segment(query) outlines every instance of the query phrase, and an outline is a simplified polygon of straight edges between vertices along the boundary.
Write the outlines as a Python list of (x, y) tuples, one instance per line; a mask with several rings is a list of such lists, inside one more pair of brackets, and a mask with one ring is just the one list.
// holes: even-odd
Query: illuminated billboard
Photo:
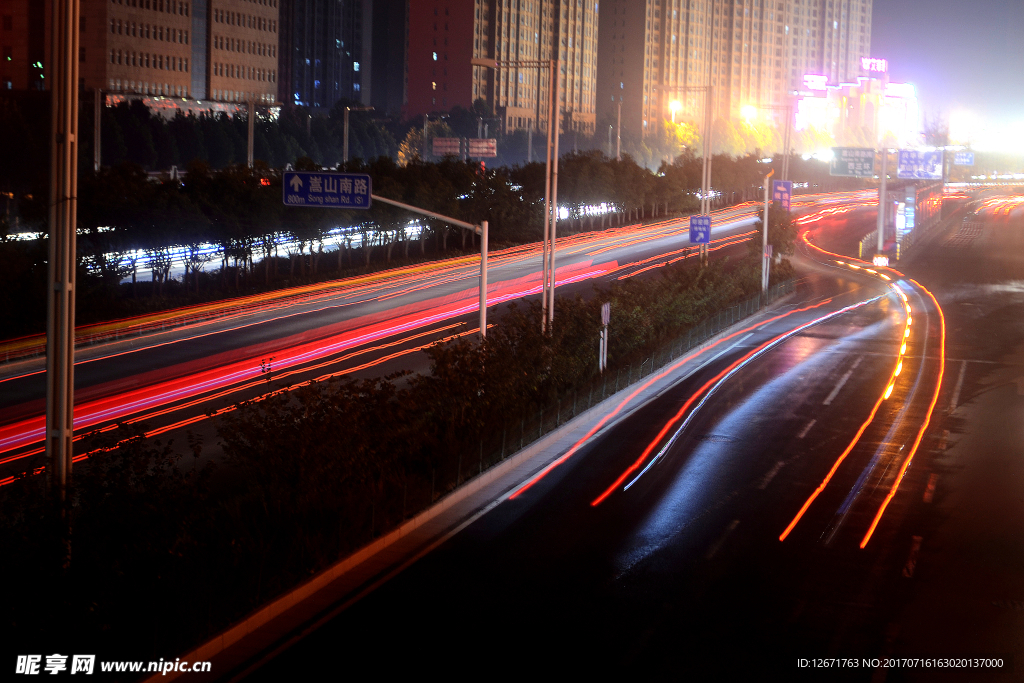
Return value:
[(866, 71), (876, 73), (886, 73), (888, 68), (887, 60), (876, 58), (862, 57), (861, 62), (862, 68)]
[(814, 74), (804, 74), (803, 79), (804, 87), (809, 90), (818, 91), (826, 91), (828, 84), (828, 78), (826, 75)]

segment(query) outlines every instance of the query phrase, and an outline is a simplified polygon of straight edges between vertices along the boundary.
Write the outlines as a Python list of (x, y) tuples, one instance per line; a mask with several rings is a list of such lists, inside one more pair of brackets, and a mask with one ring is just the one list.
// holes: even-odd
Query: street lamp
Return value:
[(744, 105), (741, 109), (741, 116), (749, 123), (754, 120), (757, 116), (757, 109), (753, 105)]
[(472, 58), (470, 62), (472, 66), (478, 66), (497, 70), (501, 68), (549, 68), (548, 90), (549, 96), (547, 122), (548, 126), (545, 183), (545, 217), (542, 250), (542, 332), (553, 322), (555, 278), (555, 248), (556, 226), (558, 214), (557, 196), (559, 143), (559, 124), (555, 117), (560, 116), (560, 106), (558, 102), (560, 87), (560, 63), (559, 59), (513, 60), (499, 60), (487, 58)]
[(677, 100), (672, 100), (670, 104), (670, 108), (672, 117), (671, 120), (674, 125), (675, 119), (676, 113), (681, 109), (681, 103)]
[[(701, 216), (710, 216), (710, 178), (711, 168), (713, 109), (713, 95), (714, 85), (704, 85), (686, 86), (664, 88), (665, 90), (678, 93), (699, 92), (704, 93), (703, 130), (703, 151), (701, 203)], [(702, 244), (700, 248), (701, 262), (705, 264), (708, 256), (707, 244)]]
[(779, 111), (784, 112), (785, 118), (785, 122), (783, 138), (783, 155), (781, 175), (781, 180), (789, 180), (789, 163), (793, 114), (793, 104), (776, 105), (766, 104), (757, 106), (760, 109), (770, 111)]

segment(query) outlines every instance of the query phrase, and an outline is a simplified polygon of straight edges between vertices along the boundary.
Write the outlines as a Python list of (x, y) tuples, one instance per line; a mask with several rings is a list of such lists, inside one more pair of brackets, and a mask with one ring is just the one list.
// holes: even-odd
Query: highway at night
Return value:
[[(379, 274), (198, 307), (191, 314), (200, 321), (183, 323), (190, 313), (189, 309), (162, 314), (170, 329), (159, 331), (160, 314), (81, 330), (80, 338), (119, 327), (128, 332), (127, 339), (79, 347), (76, 360), (76, 430), (78, 439), (91, 429), (114, 427), (119, 421), (144, 421), (151, 433), (183, 436), (186, 429), (202, 434), (210, 445), (216, 438), (207, 411), (229, 409), (232, 403), (267, 392), (270, 381), (276, 389), (345, 372), (360, 376), (379, 376), (398, 370), (427, 370), (427, 356), (417, 352), (443, 337), (474, 332), (476, 327), (478, 256), (411, 266)], [(589, 292), (592, 284), (654, 272), (659, 266), (695, 256), (685, 220), (673, 219), (649, 224), (567, 236), (558, 241), (558, 293)], [(40, 463), (44, 389), (41, 359), (27, 359), (3, 365), (0, 439), (0, 482)], [(527, 244), (491, 254), (489, 300), (491, 306), (540, 293), (539, 247)], [(712, 257), (744, 254), (758, 204), (752, 203), (717, 212)], [(796, 207), (831, 206), (848, 208), (870, 202), (858, 193), (798, 197)], [(9, 345), (13, 349), (23, 349), (34, 341), (28, 338)], [(149, 330), (142, 334), (133, 333), (140, 325)]]
[[(1024, 202), (990, 199), (970, 220), (948, 222), (893, 271), (801, 246), (796, 261), (802, 275), (795, 297), (735, 327), (706, 350), (674, 364), (662, 387), (625, 416), (562, 443), (528, 474), (494, 484), (486, 513), (457, 520), (430, 553), (407, 544), (406, 556), (420, 558), (398, 570), (401, 552), (309, 620), (303, 631), (235, 667), (250, 680), (272, 680), (307, 670), (319, 652), (343, 652), (387, 663), (389, 671), (411, 673), (453, 649), (463, 667), (494, 666), (511, 675), (531, 661), (544, 672), (645, 677), (655, 674), (713, 680), (737, 673), (801, 679), (836, 680), (1014, 680), (1019, 654), (1020, 596), (1024, 596), (1019, 562), (1022, 465), (1021, 400)], [(871, 230), (873, 213), (865, 211), (837, 217), (822, 213), (806, 220), (811, 244), (827, 247)], [(1001, 667), (971, 669), (912, 668), (906, 658), (1001, 660)]]

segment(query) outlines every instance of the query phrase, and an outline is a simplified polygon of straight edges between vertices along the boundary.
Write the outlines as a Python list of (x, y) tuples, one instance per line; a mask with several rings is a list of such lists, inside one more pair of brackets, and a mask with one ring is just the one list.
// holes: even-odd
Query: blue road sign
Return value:
[(790, 211), (791, 207), (792, 187), (792, 181), (774, 180), (773, 185), (772, 200), (780, 203), (783, 210)]
[(943, 176), (943, 150), (930, 151), (898, 150), (898, 168), (897, 177), (908, 179), (928, 179), (941, 180)]
[(690, 216), (689, 236), (691, 243), (697, 243), (706, 244), (710, 242), (711, 226), (711, 216)]
[(954, 165), (963, 166), (974, 166), (974, 152), (961, 152), (955, 152)]
[(355, 209), (368, 209), (371, 205), (372, 184), (369, 174), (350, 174), (326, 172), (303, 172), (285, 171), (283, 178), (283, 202), (286, 206)]

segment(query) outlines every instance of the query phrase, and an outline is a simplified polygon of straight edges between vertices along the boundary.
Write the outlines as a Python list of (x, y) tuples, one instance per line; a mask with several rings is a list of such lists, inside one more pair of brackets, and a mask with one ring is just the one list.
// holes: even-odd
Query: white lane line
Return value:
[(735, 529), (739, 525), (740, 521), (738, 520), (733, 520), (727, 527), (724, 533), (712, 547), (708, 551), (705, 555), (705, 560), (711, 560), (720, 549), (728, 537)]
[(768, 472), (757, 487), (760, 490), (765, 490), (769, 483), (786, 463), (783, 461), (777, 461), (773, 468)]
[(823, 402), (823, 405), (830, 405), (833, 400), (835, 399), (839, 392), (852, 375), (857, 366), (858, 366), (863, 358), (861, 355), (854, 363), (851, 367), (843, 376), (833, 390)]
[(816, 422), (816, 419), (811, 419), (797, 435), (797, 438), (803, 439)]
[(967, 365), (967, 360), (964, 360), (962, 363), (949, 408), (949, 412), (951, 413), (956, 409), (961, 391)]
[[(699, 366), (688, 373), (683, 379), (688, 378), (721, 356), (734, 348), (754, 334), (748, 333), (729, 346), (705, 361)], [(667, 449), (667, 444), (659, 452), (634, 479), (629, 482), (623, 489), (624, 491), (629, 489), (632, 485), (658, 461)], [(674, 442), (675, 436), (673, 436), (669, 443)], [(689, 423), (689, 416), (683, 424)], [(691, 415), (698, 409), (696, 408), (691, 411)], [(703, 400), (697, 407), (703, 404)]]

